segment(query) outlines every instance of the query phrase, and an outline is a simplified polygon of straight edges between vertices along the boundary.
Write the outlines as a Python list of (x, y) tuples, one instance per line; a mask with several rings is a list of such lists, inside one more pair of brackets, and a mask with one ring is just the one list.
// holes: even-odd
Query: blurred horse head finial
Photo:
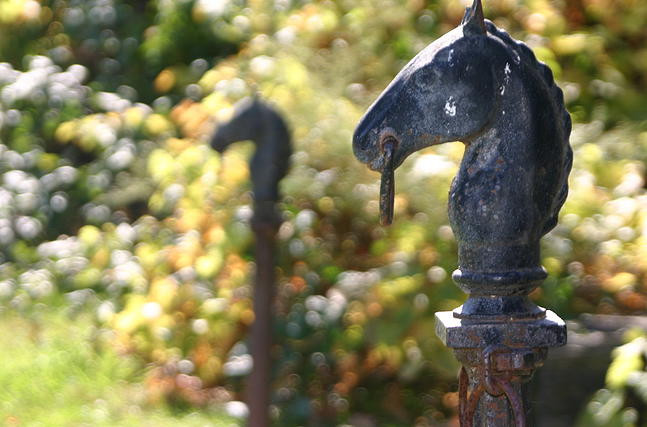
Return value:
[(289, 158), (292, 152), (289, 131), (285, 121), (277, 111), (262, 100), (256, 94), (252, 97), (246, 98), (238, 102), (235, 106), (233, 116), (226, 122), (218, 125), (216, 130), (211, 139), (210, 144), (213, 149), (222, 153), (229, 145), (238, 141), (252, 140), (256, 145), (256, 150), (252, 158), (250, 165), (254, 197), (256, 202), (276, 202), (279, 198), (278, 183), (287, 173)]

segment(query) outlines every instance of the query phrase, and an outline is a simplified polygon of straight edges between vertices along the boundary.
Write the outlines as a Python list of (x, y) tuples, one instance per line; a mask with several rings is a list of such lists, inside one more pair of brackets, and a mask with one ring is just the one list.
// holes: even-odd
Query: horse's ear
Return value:
[(464, 16), (462, 21), (463, 29), (464, 33), (469, 34), (486, 34), (486, 30), (481, 0), (475, 0), (472, 6), (467, 8)]

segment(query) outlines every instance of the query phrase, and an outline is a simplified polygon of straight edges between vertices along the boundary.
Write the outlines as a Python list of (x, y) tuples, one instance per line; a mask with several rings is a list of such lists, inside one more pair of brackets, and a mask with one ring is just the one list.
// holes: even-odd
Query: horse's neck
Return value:
[(257, 150), (262, 151), (265, 155), (275, 159), (280, 159), (286, 156), (289, 156), (289, 135), (281, 119), (277, 116), (266, 117), (257, 138)]
[(278, 184), (280, 179), (284, 177), (289, 155), (289, 138), (275, 120), (264, 122), (259, 128), (259, 133), (255, 140), (256, 146), (256, 150), (251, 163), (251, 172), (255, 197), (257, 201), (277, 201), (279, 197)]
[(281, 170), (285, 168), (282, 166), (286, 164), (291, 153), (290, 146), (289, 135), (281, 122), (273, 119), (269, 120), (266, 118), (263, 123), (259, 124), (257, 135), (254, 139), (256, 146), (255, 153), (252, 162), (252, 166), (260, 169), (275, 170), (282, 176)]
[(532, 147), (536, 142), (530, 115), (531, 109), (523, 97), (517, 97), (513, 96), (514, 90), (502, 96), (501, 102), (490, 123), (484, 131), (472, 139), (467, 145), (464, 158), (467, 167), (473, 167), (483, 163), (496, 156), (499, 165), (506, 164), (510, 165), (514, 164), (518, 166), (529, 165), (533, 151)]

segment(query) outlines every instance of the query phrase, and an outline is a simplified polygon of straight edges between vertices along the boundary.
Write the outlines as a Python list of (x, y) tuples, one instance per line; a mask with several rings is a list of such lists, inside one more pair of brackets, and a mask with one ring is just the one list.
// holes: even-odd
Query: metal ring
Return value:
[(495, 380), (498, 384), (503, 390), (509, 402), (513, 412), (515, 424), (516, 427), (526, 427), (526, 421), (524, 409), (522, 400), (517, 392), (514, 388), (509, 381), (505, 381), (496, 379)]
[(504, 390), (499, 387), (498, 382), (494, 376), (494, 372), (492, 360), (492, 355), (494, 354), (495, 350), (501, 348), (501, 346), (488, 346), (483, 353), (484, 364), (483, 375), (483, 380), (485, 387), (487, 393), (493, 396), (499, 396), (504, 394)]

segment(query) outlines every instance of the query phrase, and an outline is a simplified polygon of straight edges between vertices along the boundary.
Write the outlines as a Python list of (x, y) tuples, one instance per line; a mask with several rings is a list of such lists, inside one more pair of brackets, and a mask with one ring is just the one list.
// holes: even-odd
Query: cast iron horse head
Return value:
[(252, 140), (256, 145), (256, 150), (252, 158), (250, 166), (254, 199), (256, 203), (273, 203), (279, 199), (278, 182), (287, 174), (289, 158), (292, 152), (288, 127), (279, 113), (267, 104), (255, 97), (243, 99), (236, 104), (234, 113), (231, 119), (225, 123), (219, 124), (216, 131), (212, 137), (210, 144), (213, 149), (221, 153), (231, 144), (238, 141)]
[(480, 0), (474, 0), (473, 6), (467, 10), (461, 25), (430, 44), (406, 65), (364, 115), (353, 136), (353, 150), (358, 159), (383, 174), (381, 193), (382, 221), (389, 224), (392, 217), (393, 189), (393, 172), (411, 153), (429, 146), (452, 141), (462, 141), (466, 147), (460, 169), (451, 186), (449, 198), (449, 218), (459, 246), (459, 268), (454, 277), (469, 291), (476, 292), (465, 285), (471, 282), (510, 284), (543, 279), (546, 272), (539, 266), (539, 239), (556, 225), (557, 215), (568, 193), (567, 178), (572, 164), (572, 152), (569, 145), (571, 119), (565, 108), (561, 90), (556, 86), (549, 68), (537, 60), (528, 46), (515, 40), (484, 18)]

